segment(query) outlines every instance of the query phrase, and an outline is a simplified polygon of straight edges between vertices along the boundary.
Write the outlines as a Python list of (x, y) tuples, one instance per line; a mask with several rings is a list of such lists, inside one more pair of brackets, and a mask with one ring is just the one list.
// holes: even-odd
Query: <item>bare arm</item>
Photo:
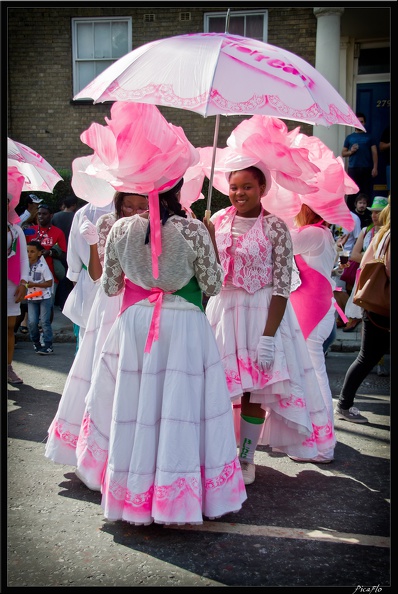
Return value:
[(277, 295), (273, 295), (271, 299), (268, 314), (268, 316), (265, 328), (263, 332), (263, 336), (275, 336), (275, 334), (278, 329), (284, 315), (287, 304), (287, 298)]
[(356, 241), (351, 253), (350, 258), (350, 260), (360, 263), (362, 259), (363, 254), (362, 252), (365, 233), (363, 230), (362, 230)]
[(378, 170), (378, 156), (377, 149), (376, 145), (372, 145), (371, 148), (372, 157), (373, 163), (372, 176), (375, 177), (377, 176)]
[(91, 244), (90, 247), (90, 252), (88, 270), (89, 274), (93, 281), (97, 280), (101, 277), (102, 273), (102, 266), (99, 257), (97, 248), (97, 244)]
[(390, 149), (390, 142), (386, 142), (380, 141), (379, 146), (379, 151), (381, 152), (388, 151), (386, 150)]

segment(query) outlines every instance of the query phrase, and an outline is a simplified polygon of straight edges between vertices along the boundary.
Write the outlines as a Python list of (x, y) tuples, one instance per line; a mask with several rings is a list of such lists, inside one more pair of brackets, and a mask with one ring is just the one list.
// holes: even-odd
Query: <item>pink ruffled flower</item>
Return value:
[(117, 102), (112, 105), (110, 118), (105, 118), (106, 126), (94, 123), (81, 134), (81, 140), (95, 151), (85, 169), (85, 174), (105, 181), (118, 191), (147, 194), (184, 175), (187, 169), (199, 160), (199, 153), (187, 139), (183, 130), (167, 122), (155, 105), (125, 102)]
[[(341, 157), (335, 157), (333, 153), (319, 138), (302, 134), (299, 127), (289, 132), (287, 126), (282, 120), (269, 116), (255, 115), (237, 125), (227, 140), (227, 147), (217, 150), (213, 186), (228, 196), (229, 190), (227, 175), (230, 171), (242, 169), (251, 165), (256, 165), (265, 173), (267, 184), (266, 194), (262, 199), (264, 208), (282, 218), (292, 228), (294, 224), (294, 218), (300, 210), (302, 203), (306, 203), (329, 223), (339, 225), (350, 231), (353, 227), (353, 221), (349, 210), (345, 202), (345, 195), (360, 191), (356, 185), (346, 173)], [(211, 148), (200, 149), (201, 158), (204, 162), (203, 170), (210, 178)]]

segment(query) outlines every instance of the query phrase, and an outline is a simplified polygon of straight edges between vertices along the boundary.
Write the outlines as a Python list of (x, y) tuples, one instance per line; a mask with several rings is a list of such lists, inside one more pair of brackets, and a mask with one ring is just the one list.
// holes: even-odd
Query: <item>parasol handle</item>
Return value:
[(219, 131), (220, 118), (220, 114), (216, 114), (216, 119), (214, 135), (213, 144), (213, 150), (211, 167), (211, 171), (209, 181), (208, 193), (207, 206), (207, 211), (211, 212), (210, 211), (211, 206), (211, 202), (213, 183), (214, 171), (216, 155), (218, 135)]
[(228, 8), (226, 16), (225, 33), (228, 33), (229, 31), (230, 12), (230, 8)]

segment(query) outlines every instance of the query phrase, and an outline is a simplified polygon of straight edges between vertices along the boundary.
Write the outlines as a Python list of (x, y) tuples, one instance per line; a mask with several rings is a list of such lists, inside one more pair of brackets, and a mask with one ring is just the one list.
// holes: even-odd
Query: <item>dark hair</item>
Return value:
[(36, 240), (32, 240), (26, 244), (29, 246), (33, 246), (35, 247), (40, 251), (44, 251), (45, 247), (44, 249), (40, 242), (41, 241)]
[(356, 114), (355, 114), (357, 118), (361, 118), (360, 117), (364, 119), (365, 123), (366, 121), (366, 117), (364, 113), (360, 112), (356, 112)]
[(77, 206), (78, 202), (78, 200), (76, 196), (72, 195), (68, 195), (63, 199), (62, 204), (67, 208), (69, 208), (75, 205)]
[(251, 172), (256, 179), (258, 181), (259, 185), (266, 185), (266, 179), (264, 174), (258, 167), (254, 166), (250, 166), (246, 167), (241, 170), (237, 170), (231, 171), (228, 177), (228, 181), (232, 175), (232, 174), (237, 173), (241, 171), (247, 171)]
[(170, 189), (163, 193), (159, 194), (160, 206), (160, 216), (162, 221), (164, 225), (168, 217), (167, 216), (165, 221), (163, 222), (163, 219), (165, 215), (164, 211), (166, 210), (168, 216), (170, 210), (175, 214), (187, 218), (186, 212), (183, 209), (177, 197), (178, 192), (180, 191), (182, 187), (184, 182), (183, 178), (181, 178), (174, 187)]
[(367, 202), (368, 205), (370, 201), (368, 194), (367, 194), (363, 192), (360, 192), (355, 196), (354, 201), (355, 206), (356, 204), (359, 201), (357, 200), (365, 199)]
[[(171, 214), (175, 214), (184, 218), (187, 218), (187, 214), (183, 209), (177, 197), (177, 195), (184, 183), (184, 179), (182, 177), (174, 187), (160, 194), (159, 195), (159, 202), (160, 218), (164, 226)], [(150, 225), (148, 225), (145, 240), (145, 244), (149, 243), (150, 229)]]
[(146, 195), (131, 191), (132, 192), (122, 192), (116, 191), (114, 195), (113, 201), (114, 203), (116, 214), (116, 218), (118, 219), (122, 217), (122, 209), (123, 201), (126, 196), (136, 195), (137, 196), (141, 196), (147, 199)]

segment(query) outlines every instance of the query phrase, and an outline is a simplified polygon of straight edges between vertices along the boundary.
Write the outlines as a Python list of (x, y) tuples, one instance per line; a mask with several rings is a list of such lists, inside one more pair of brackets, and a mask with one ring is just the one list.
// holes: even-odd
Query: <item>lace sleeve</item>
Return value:
[(289, 299), (290, 292), (293, 261), (293, 249), (291, 237), (289, 230), (285, 222), (281, 219), (275, 216), (268, 216), (264, 218), (266, 226), (266, 231), (273, 245), (273, 295), (279, 295)]
[(98, 219), (96, 224), (97, 230), (99, 236), (99, 240), (97, 245), (98, 255), (102, 267), (104, 263), (105, 247), (108, 235), (116, 219), (114, 213), (108, 213), (103, 215)]
[(190, 219), (183, 222), (178, 222), (177, 225), (187, 242), (196, 254), (196, 258), (193, 263), (196, 278), (202, 291), (209, 296), (216, 295), (221, 290), (224, 274), (221, 265), (217, 263), (216, 255), (214, 249), (209, 232), (205, 226), (201, 221), (194, 219)]
[[(116, 243), (124, 234), (125, 230), (125, 226), (121, 225), (113, 225), (110, 230), (106, 243), (105, 248), (103, 271), (101, 278), (101, 284), (104, 291), (108, 296), (114, 296), (120, 294), (124, 288), (124, 273), (121, 267), (116, 248)], [(123, 219), (117, 222), (123, 223)]]

